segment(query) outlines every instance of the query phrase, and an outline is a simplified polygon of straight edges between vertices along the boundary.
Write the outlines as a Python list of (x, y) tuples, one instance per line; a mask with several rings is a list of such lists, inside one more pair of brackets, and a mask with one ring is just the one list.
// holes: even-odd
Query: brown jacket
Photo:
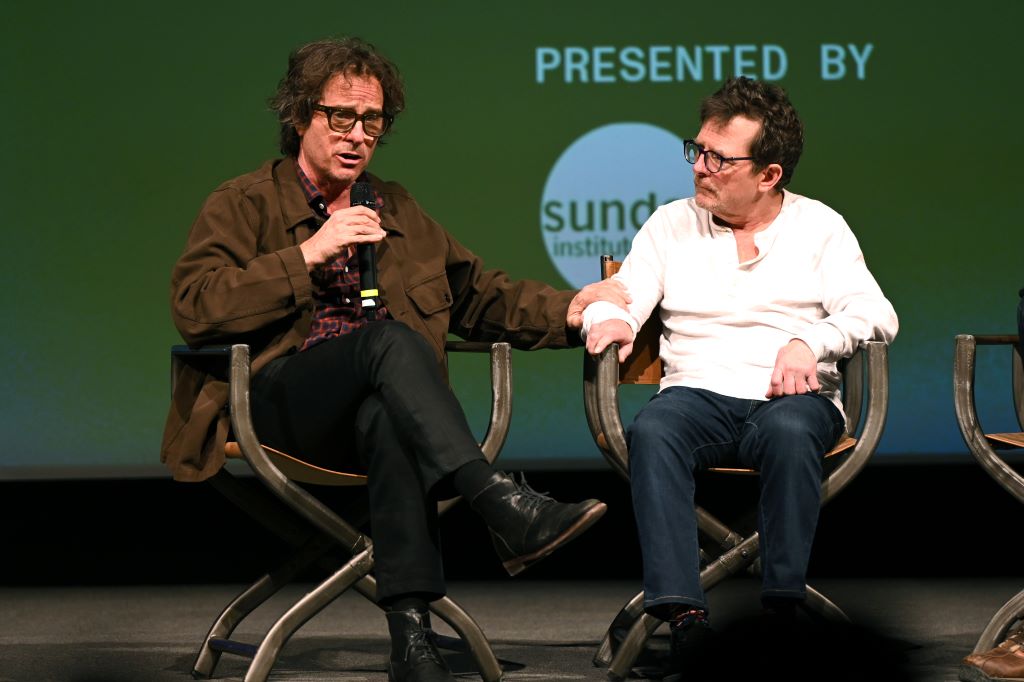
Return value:
[[(298, 245), (311, 236), (318, 223), (301, 190), (294, 160), (289, 158), (266, 162), (259, 170), (224, 183), (210, 195), (193, 225), (184, 252), (174, 268), (171, 285), (171, 308), (174, 322), (188, 345), (247, 343), (252, 347), (254, 374), (273, 359), (300, 348), (309, 331), (314, 306), (311, 281)], [(563, 347), (579, 344), (579, 337), (565, 328), (565, 313), (574, 291), (557, 291), (539, 281), (512, 281), (501, 271), (485, 270), (481, 261), (427, 215), (401, 185), (370, 178), (383, 200), (382, 223), (389, 235), (377, 248), (380, 295), (391, 316), (427, 337), (444, 366), (444, 343), (449, 332), (470, 340), (506, 340), (518, 348)], [(161, 447), (161, 457), (179, 481), (199, 481), (215, 474), (223, 465), (228, 430), (227, 383), (193, 368), (178, 375)]]

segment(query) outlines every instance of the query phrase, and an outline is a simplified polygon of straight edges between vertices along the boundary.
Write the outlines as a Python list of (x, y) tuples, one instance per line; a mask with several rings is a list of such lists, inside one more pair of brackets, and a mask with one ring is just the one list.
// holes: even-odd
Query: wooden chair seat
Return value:
[(985, 437), (994, 447), (1007, 446), (1018, 448), (1024, 448), (1024, 433), (998, 433), (986, 434)]
[[(306, 483), (331, 486), (352, 486), (365, 485), (367, 479), (365, 475), (333, 470), (317, 466), (265, 445), (260, 445), (276, 468), (290, 480)], [(228, 441), (225, 445), (225, 456), (234, 459), (244, 458), (240, 445), (235, 441)]]
[[(844, 434), (834, 448), (825, 453), (823, 457), (827, 460), (850, 450), (856, 445), (857, 439), (851, 436)], [(737, 474), (744, 475), (756, 475), (759, 473), (756, 469), (737, 467), (710, 467), (708, 471), (719, 473)]]

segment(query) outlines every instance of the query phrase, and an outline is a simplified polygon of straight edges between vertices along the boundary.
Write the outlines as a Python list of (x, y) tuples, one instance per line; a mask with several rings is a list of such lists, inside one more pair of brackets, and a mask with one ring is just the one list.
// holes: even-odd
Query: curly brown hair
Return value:
[(380, 82), (384, 96), (384, 114), (391, 120), (404, 109), (405, 101), (404, 88), (397, 67), (377, 51), (374, 46), (356, 37), (348, 37), (340, 39), (326, 39), (306, 44), (290, 54), (287, 74), (280, 82), (276, 92), (269, 102), (270, 107), (277, 113), (280, 124), (280, 149), (283, 154), (294, 157), (299, 155), (300, 137), (296, 126), (308, 127), (313, 114), (312, 106), (318, 102), (325, 86), (332, 76), (340, 73), (374, 77)]
[(777, 85), (742, 77), (728, 79), (718, 91), (703, 100), (700, 111), (701, 126), (708, 121), (726, 123), (734, 117), (741, 115), (760, 122), (761, 129), (751, 146), (750, 154), (756, 167), (761, 170), (773, 162), (782, 166), (782, 175), (775, 187), (779, 191), (789, 183), (802, 153), (804, 138), (803, 124), (783, 88)]

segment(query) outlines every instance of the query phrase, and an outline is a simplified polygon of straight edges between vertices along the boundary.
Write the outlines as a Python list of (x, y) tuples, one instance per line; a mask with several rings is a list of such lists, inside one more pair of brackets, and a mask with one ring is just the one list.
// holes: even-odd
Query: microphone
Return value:
[[(361, 305), (368, 320), (375, 320), (378, 305), (378, 298), (375, 244), (371, 243), (361, 243), (356, 246), (359, 272)], [(367, 182), (355, 182), (351, 188), (350, 193), (351, 206), (364, 206), (376, 210), (376, 198), (371, 184)]]

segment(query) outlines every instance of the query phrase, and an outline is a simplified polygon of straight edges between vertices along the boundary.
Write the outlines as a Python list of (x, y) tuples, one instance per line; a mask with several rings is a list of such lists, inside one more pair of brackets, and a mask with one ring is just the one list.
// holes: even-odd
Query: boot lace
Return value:
[(548, 506), (556, 502), (549, 496), (547, 492), (539, 492), (532, 488), (527, 482), (524, 474), (520, 472), (517, 481), (514, 473), (511, 478), (516, 484), (518, 491), (521, 495), (520, 502), (521, 506), (525, 509), (534, 509)]
[(406, 652), (406, 660), (410, 660), (414, 653), (418, 654), (419, 661), (429, 661), (443, 667), (444, 663), (440, 656), (434, 640), (432, 631), (424, 630), (420, 630), (410, 634)]

